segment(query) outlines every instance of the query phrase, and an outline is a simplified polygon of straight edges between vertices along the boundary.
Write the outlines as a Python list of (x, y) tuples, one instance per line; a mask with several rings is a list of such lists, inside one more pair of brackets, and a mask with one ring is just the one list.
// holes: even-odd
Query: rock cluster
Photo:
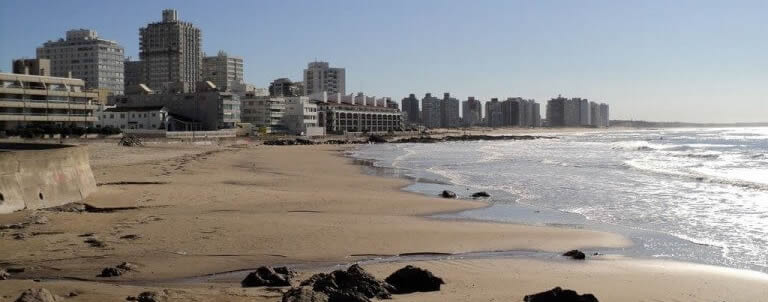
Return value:
[(563, 256), (570, 257), (573, 259), (578, 260), (585, 260), (586, 256), (582, 251), (576, 250), (571, 250), (563, 254)]
[(453, 192), (448, 190), (445, 190), (441, 192), (440, 196), (444, 198), (455, 198), (457, 197), (456, 193)]
[(393, 293), (400, 294), (404, 294), (416, 292), (420, 292), (439, 291), (442, 284), (445, 284), (441, 278), (434, 276), (430, 271), (409, 265), (391, 274), (391, 275), (384, 280), (395, 288), (394, 289)]
[(295, 272), (286, 267), (277, 267), (261, 266), (255, 271), (248, 274), (245, 279), (240, 282), (243, 287), (276, 286), (291, 286), (290, 281), (296, 274)]
[(114, 267), (108, 267), (104, 268), (99, 276), (100, 277), (115, 277), (120, 276), (124, 273), (130, 271), (132, 271), (136, 269), (136, 265), (126, 262), (124, 262)]
[(440, 285), (444, 284), (442, 279), (434, 276), (431, 272), (409, 265), (393, 273), (384, 281), (378, 280), (355, 263), (346, 270), (337, 270), (327, 274), (323, 273), (316, 274), (301, 283), (299, 287), (293, 288), (284, 293), (282, 302), (368, 302), (372, 299), (390, 299), (392, 294), (403, 294), (407, 293), (440, 290)]
[(28, 289), (21, 294), (14, 302), (51, 302), (64, 301), (61, 297), (56, 296), (46, 289), (42, 288), (38, 288), (34, 289)]
[(598, 302), (598, 299), (594, 295), (590, 294), (586, 294), (580, 295), (576, 292), (572, 290), (565, 289), (565, 290), (559, 287), (554, 288), (554, 289), (547, 291), (531, 295), (524, 296), (524, 302)]

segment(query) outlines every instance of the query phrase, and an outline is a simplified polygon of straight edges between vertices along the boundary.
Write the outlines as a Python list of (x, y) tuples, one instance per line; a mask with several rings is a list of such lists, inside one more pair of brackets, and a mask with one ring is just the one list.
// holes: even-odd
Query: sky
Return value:
[(266, 88), (272, 80), (282, 77), (301, 80), (302, 71), (311, 60), (328, 61), (332, 66), (346, 68), (347, 93), (362, 91), (369, 95), (386, 96), (399, 100), (411, 93), (421, 97), (428, 92), (439, 97), (446, 91), (461, 100), (474, 96), (481, 99), (516, 97), (532, 98), (543, 104), (555, 96), (580, 97), (611, 104), (611, 119), (699, 122), (768, 122), (768, 1), (649, 0), (645, 1), (585, 0), (581, 1), (525, 0), (393, 0), (255, 1), (249, 0), (179, 1), (2, 0), (0, 4), (0, 71), (9, 72), (12, 58), (35, 57), (35, 49), (46, 41), (63, 37), (67, 29), (88, 28), (97, 31), (102, 38), (118, 41), (125, 48), (127, 56), (138, 58), (138, 29), (148, 23), (160, 21), (162, 8), (176, 8), (181, 20), (192, 22), (202, 30), (204, 51), (211, 56), (221, 50), (244, 58), (246, 82)]

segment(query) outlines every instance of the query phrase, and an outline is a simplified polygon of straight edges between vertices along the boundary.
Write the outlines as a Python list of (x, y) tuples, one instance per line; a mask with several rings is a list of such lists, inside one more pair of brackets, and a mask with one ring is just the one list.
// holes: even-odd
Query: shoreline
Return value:
[[(13, 241), (6, 236), (0, 237), (2, 244), (22, 251), (0, 251), (0, 258), (33, 268), (26, 275), (63, 275), (57, 271), (34, 267), (43, 265), (57, 268), (71, 277), (94, 275), (96, 270), (123, 260), (139, 264), (142, 270), (112, 281), (90, 277), (88, 281), (44, 281), (39, 283), (21, 280), (0, 280), (0, 296), (10, 299), (27, 287), (46, 287), (61, 295), (67, 291), (82, 291), (74, 301), (104, 301), (136, 294), (144, 289), (158, 290), (164, 288), (176, 292), (181, 301), (190, 297), (207, 301), (278, 301), (279, 297), (263, 289), (241, 289), (237, 279), (214, 280), (207, 278), (191, 283), (174, 283), (164, 287), (128, 285), (133, 280), (154, 283), (166, 277), (196, 278), (194, 272), (220, 275), (229, 268), (239, 269), (283, 263), (301, 263), (314, 266), (302, 275), (361, 261), (378, 277), (406, 263), (436, 267), (450, 281), (443, 292), (397, 296), (397, 301), (466, 300), (465, 296), (484, 289), (501, 297), (513, 297), (569, 284), (553, 274), (508, 275), (553, 285), (531, 288), (494, 284), (456, 290), (474, 277), (460, 275), (469, 268), (481, 278), (501, 273), (482, 263), (515, 263), (516, 269), (532, 269), (545, 263), (557, 271), (574, 273), (570, 267), (601, 268), (589, 263), (612, 263), (610, 257), (578, 263), (558, 256), (563, 250), (588, 244), (598, 246), (621, 246), (626, 243), (621, 237), (607, 233), (562, 228), (459, 221), (442, 221), (428, 217), (434, 213), (463, 211), (488, 206), (477, 201), (445, 200), (400, 190), (409, 183), (404, 180), (367, 175), (336, 147), (301, 146), (283, 147), (226, 148), (221, 152), (199, 155), (218, 148), (155, 147), (135, 150), (146, 153), (143, 160), (137, 155), (125, 156), (125, 164), (107, 164), (110, 156), (120, 156), (122, 149), (111, 146), (105, 150), (97, 149), (94, 173), (99, 183), (143, 179), (168, 181), (161, 185), (102, 186), (99, 193), (88, 201), (100, 205), (117, 206), (126, 204), (161, 205), (166, 207), (108, 214), (45, 213), (52, 222), (34, 228), (54, 230), (65, 234), (30, 238), (23, 241)], [(113, 228), (128, 223), (129, 229), (118, 227), (115, 234), (98, 233), (109, 245), (105, 251), (80, 246), (77, 236), (94, 228)], [(54, 260), (69, 253), (42, 248), (53, 241), (77, 245), (73, 260)], [(421, 258), (415, 257), (387, 261), (375, 257), (394, 253), (424, 253), (429, 251), (449, 254)], [(512, 251), (511, 259), (466, 255), (482, 250), (505, 250)], [(543, 252), (538, 260), (515, 254), (520, 246)], [(112, 238), (127, 233), (141, 233), (144, 237), (128, 244)], [(0, 217), (0, 224), (23, 218), (34, 213), (26, 211)], [(40, 255), (25, 256), (23, 250), (39, 251)], [(740, 284), (745, 281), (740, 277), (730, 281)], [(598, 297), (611, 295), (594, 290)], [(578, 291), (590, 291), (589, 287), (581, 287)], [(451, 262), (462, 265), (444, 267)], [(243, 232), (243, 227), (257, 232)], [(196, 241), (189, 245), (184, 238)], [(645, 272), (642, 278), (653, 278)], [(208, 183), (202, 190), (199, 183)]]

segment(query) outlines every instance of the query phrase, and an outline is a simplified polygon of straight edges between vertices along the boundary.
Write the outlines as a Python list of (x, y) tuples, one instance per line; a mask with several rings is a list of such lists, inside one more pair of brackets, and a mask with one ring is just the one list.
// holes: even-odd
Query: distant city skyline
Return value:
[(511, 97), (531, 98), (543, 104), (553, 97), (580, 97), (611, 104), (611, 118), (662, 121), (705, 122), (766, 122), (768, 114), (768, 40), (763, 39), (768, 25), (763, 15), (768, 9), (768, 1), (717, 2), (713, 1), (646, 1), (635, 3), (608, 1), (483, 1), (478, 4), (464, 1), (399, 1), (373, 2), (339, 1), (277, 3), (245, 1), (222, 1), (223, 6), (231, 9), (210, 11), (208, 1), (127, 2), (57, 1), (0, 1), (0, 71), (10, 72), (12, 59), (35, 57), (35, 50), (47, 41), (62, 38), (67, 30), (84, 28), (96, 31), (101, 38), (115, 41), (125, 48), (125, 56), (138, 60), (139, 28), (158, 20), (159, 12), (167, 8), (177, 9), (180, 19), (193, 23), (202, 31), (203, 50), (209, 57), (221, 50), (244, 59), (244, 81), (265, 88), (275, 79), (285, 77), (301, 82), (308, 62), (319, 60), (346, 69), (346, 93), (362, 91), (367, 94), (399, 100), (413, 93), (420, 97), (428, 92), (438, 97), (447, 91), (461, 102), (472, 96), (484, 102)]

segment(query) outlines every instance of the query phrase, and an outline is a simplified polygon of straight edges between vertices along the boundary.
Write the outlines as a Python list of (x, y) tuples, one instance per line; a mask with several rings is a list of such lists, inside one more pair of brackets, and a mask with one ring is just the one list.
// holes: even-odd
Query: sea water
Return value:
[(364, 146), (351, 153), (357, 158), (374, 160), (376, 166), (397, 169), (416, 180), (407, 190), (433, 195), (445, 189), (455, 190), (461, 198), (468, 198), (472, 192), (483, 190), (492, 194), (489, 207), (438, 216), (444, 218), (455, 218), (569, 227), (619, 232), (630, 238), (634, 244), (631, 248), (609, 251), (635, 256), (692, 261), (768, 272), (768, 128), (617, 130), (557, 135), (555, 139), (455, 142), (428, 144), (385, 144)]

